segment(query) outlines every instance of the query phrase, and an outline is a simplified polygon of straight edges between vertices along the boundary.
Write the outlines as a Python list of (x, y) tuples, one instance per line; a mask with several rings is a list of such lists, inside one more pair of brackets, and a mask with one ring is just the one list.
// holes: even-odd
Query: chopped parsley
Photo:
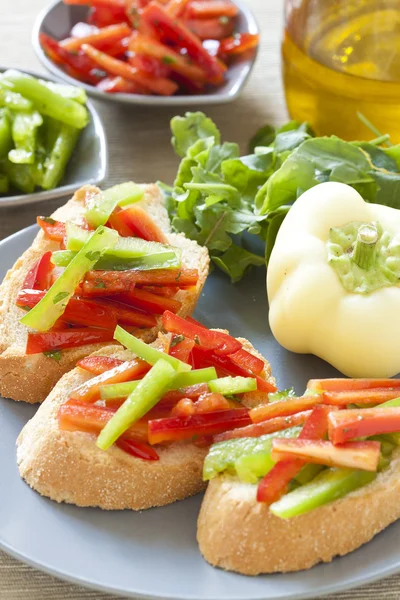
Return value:
[(56, 220), (50, 217), (41, 217), (41, 220), (47, 224), (53, 225), (56, 224)]
[(180, 343), (185, 340), (185, 336), (183, 335), (173, 335), (173, 336), (170, 343), (170, 348), (172, 348), (179, 344)]
[(98, 288), (105, 289), (106, 289), (107, 286), (106, 285), (103, 281), (100, 280), (95, 283), (94, 288), (100, 289)]
[(170, 65), (175, 63), (176, 61), (173, 57), (169, 56), (163, 56), (162, 58), (162, 62), (167, 65)]
[(43, 355), (49, 358), (51, 358), (57, 361), (58, 363), (61, 359), (62, 355), (60, 350), (56, 351), (49, 351), (43, 352)]

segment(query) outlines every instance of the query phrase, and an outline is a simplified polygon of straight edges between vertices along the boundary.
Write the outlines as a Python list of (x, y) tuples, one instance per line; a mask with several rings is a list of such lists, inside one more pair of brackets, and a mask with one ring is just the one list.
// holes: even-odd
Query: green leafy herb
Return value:
[(165, 65), (170, 65), (175, 63), (176, 62), (174, 58), (170, 56), (163, 56), (162, 59), (162, 63), (167, 64)]
[(295, 391), (293, 387), (287, 389), (275, 392), (269, 393), (268, 396), (269, 402), (273, 402), (285, 400), (297, 397)]
[(57, 304), (69, 296), (69, 293), (67, 292), (60, 292), (55, 296), (53, 300), (53, 304)]
[(62, 355), (61, 351), (45, 351), (47, 352), (43, 352), (43, 355), (49, 358), (51, 358), (57, 361), (58, 362), (61, 360), (62, 356)]
[[(364, 121), (377, 137), (369, 142), (360, 141), (348, 142), (336, 137), (316, 137), (308, 124), (291, 121), (278, 128), (267, 125), (260, 129), (250, 140), (250, 154), (241, 157), (237, 143), (221, 142), (220, 134), (214, 122), (200, 111), (173, 118), (171, 122), (172, 144), (181, 159), (173, 187), (160, 183), (174, 230), (180, 232), (208, 248), (213, 263), (230, 277), (233, 282), (239, 281), (251, 266), (264, 266), (268, 263), (279, 229), (292, 204), (306, 190), (325, 181), (338, 181), (354, 187), (366, 201), (400, 208), (400, 146), (382, 147), (389, 144), (387, 135), (383, 135), (363, 117)], [(260, 256), (258, 237), (265, 243), (265, 256)]]
[(54, 225), (56, 222), (57, 221), (50, 217), (41, 217), (41, 220), (46, 223), (52, 225)]
[(106, 289), (107, 286), (106, 286), (105, 282), (104, 282), (100, 280), (98, 282), (97, 280), (94, 286), (94, 288)]
[(183, 335), (173, 335), (170, 344), (170, 348), (172, 348), (179, 344), (180, 343), (185, 340), (185, 336)]

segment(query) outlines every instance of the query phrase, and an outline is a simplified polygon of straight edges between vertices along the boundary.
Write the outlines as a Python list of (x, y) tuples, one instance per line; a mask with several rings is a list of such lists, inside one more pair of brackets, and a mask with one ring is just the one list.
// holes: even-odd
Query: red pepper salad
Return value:
[(146, 344), (119, 326), (115, 329), (114, 338), (133, 353), (137, 358), (125, 361), (109, 356), (93, 355), (78, 361), (78, 366), (94, 376), (74, 390), (68, 400), (59, 409), (58, 417), (60, 430), (79, 431), (97, 435), (97, 446), (105, 451), (114, 444), (131, 455), (148, 460), (158, 460), (157, 445), (188, 440), (207, 446), (212, 440), (212, 436), (231, 430), (247, 426), (251, 423), (250, 410), (241, 402), (243, 394), (256, 391), (266, 394), (277, 389), (266, 377), (265, 362), (245, 349), (240, 341), (225, 333), (208, 329), (191, 318), (184, 319), (167, 310), (162, 317), (162, 328), (169, 333), (167, 346), (162, 350)]
[(49, 58), (64, 69), (73, 78), (109, 93), (155, 94), (168, 96), (176, 93), (193, 94), (203, 92), (208, 87), (221, 85), (224, 81), (226, 71), (231, 63), (241, 57), (247, 56), (258, 46), (258, 36), (247, 32), (235, 33), (239, 8), (230, 0), (64, 0), (65, 4), (90, 6), (87, 22), (76, 23), (67, 39), (57, 41), (42, 32), (39, 42)]
[(381, 470), (389, 467), (392, 453), (400, 442), (400, 379), (326, 379), (309, 381), (306, 392), (303, 397), (296, 397), (293, 390), (269, 394), (269, 402), (252, 409), (249, 415), (252, 424), (215, 435), (204, 465), (204, 479), (209, 480), (221, 473), (235, 474), (242, 482), (257, 485), (257, 500), (269, 506), (272, 513), (282, 518), (289, 518), (300, 515), (341, 497), (373, 481)]
[(143, 196), (142, 189), (130, 181), (101, 192), (87, 195), (84, 214), (79, 223), (57, 221), (51, 218), (38, 217), (38, 222), (47, 240), (51, 241), (55, 249), (44, 253), (27, 274), (16, 300), (17, 305), (28, 312), (20, 321), (29, 329), (26, 354), (47, 353), (59, 361), (62, 349), (73, 348), (88, 344), (111, 342), (117, 325), (130, 330), (155, 327), (163, 311), (178, 312), (183, 304), (175, 297), (179, 290), (190, 290), (198, 281), (198, 270), (184, 268), (181, 263), (181, 251), (169, 245), (165, 235), (138, 202)]

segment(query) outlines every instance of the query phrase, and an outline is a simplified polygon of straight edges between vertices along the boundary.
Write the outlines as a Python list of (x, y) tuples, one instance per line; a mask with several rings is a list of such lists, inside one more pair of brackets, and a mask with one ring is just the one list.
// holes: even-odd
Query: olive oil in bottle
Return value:
[(284, 84), (288, 109), (292, 118), (310, 123), (318, 135), (335, 134), (345, 139), (367, 139), (374, 137), (369, 130), (357, 117), (357, 112), (362, 113), (380, 132), (390, 133), (392, 142), (400, 143), (400, 0), (301, 0), (288, 0), (286, 4), (286, 28), (282, 48)]

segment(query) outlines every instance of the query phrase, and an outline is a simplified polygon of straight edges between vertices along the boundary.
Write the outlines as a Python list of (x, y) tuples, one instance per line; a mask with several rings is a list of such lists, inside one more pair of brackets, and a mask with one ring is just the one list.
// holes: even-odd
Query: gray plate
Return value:
[[(108, 153), (105, 132), (99, 116), (92, 103), (88, 101), (87, 105), (90, 115), (90, 119), (88, 124), (81, 134), (73, 154), (69, 162), (60, 186), (52, 190), (40, 191), (30, 194), (17, 194), (5, 196), (0, 195), (0, 208), (4, 206), (16, 206), (39, 202), (71, 195), (84, 184), (99, 184), (106, 179), (108, 172)], [(24, 72), (35, 77), (55, 81), (55, 78), (25, 70)], [(6, 67), (0, 67), (0, 73), (7, 71)], [(71, 80), (72, 84), (76, 85), (76, 81)]]
[[(45, 65), (48, 70), (61, 79), (73, 84), (78, 84), (85, 89), (90, 95), (103, 100), (132, 104), (159, 106), (182, 106), (228, 103), (237, 98), (249, 76), (256, 59), (256, 53), (248, 60), (239, 61), (228, 68), (225, 85), (211, 90), (208, 94), (190, 95), (179, 95), (167, 97), (131, 94), (111, 94), (100, 91), (96, 87), (79, 82), (68, 75), (46, 56), (39, 42), (39, 33), (45, 33), (58, 40), (66, 38), (74, 25), (78, 22), (86, 20), (88, 8), (84, 6), (67, 5), (57, 0), (39, 14), (34, 25), (32, 36), (33, 47), (40, 61)], [(240, 9), (237, 28), (238, 32), (247, 31), (256, 35), (259, 31), (256, 19), (247, 5), (236, 0), (235, 3)]]
[[(345, 557), (336, 559), (330, 565), (320, 565), (308, 571), (294, 574), (265, 576), (251, 578), (214, 569), (202, 560), (196, 542), (196, 520), (201, 501), (200, 496), (166, 507), (137, 513), (127, 511), (109, 512), (57, 504), (41, 497), (19, 479), (15, 457), (15, 440), (23, 425), (36, 412), (34, 407), (6, 400), (0, 400), (0, 469), (2, 486), (0, 496), (0, 548), (25, 562), (64, 579), (97, 589), (127, 596), (151, 599), (195, 600), (291, 600), (314, 597), (367, 583), (400, 570), (400, 522), (391, 526), (364, 547)], [(195, 315), (206, 324), (228, 328), (235, 335), (245, 335), (270, 360), (280, 388), (295, 384), (300, 393), (310, 377), (334, 376), (336, 372), (325, 363), (314, 357), (293, 355), (283, 350), (274, 340), (268, 326), (263, 272), (260, 268), (239, 285), (232, 286), (224, 276), (215, 273), (210, 276)], [(30, 244), (37, 227), (29, 227), (0, 243), (1, 257), (0, 278)]]

